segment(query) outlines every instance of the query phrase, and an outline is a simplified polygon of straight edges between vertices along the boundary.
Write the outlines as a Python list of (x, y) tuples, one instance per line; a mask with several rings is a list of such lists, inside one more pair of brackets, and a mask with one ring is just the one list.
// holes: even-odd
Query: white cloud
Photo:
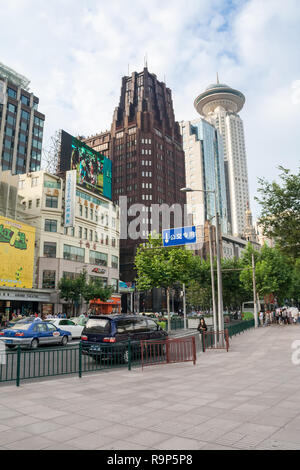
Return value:
[(300, 13), (299, 0), (184, 0), (135, 0), (130, 2), (89, 0), (52, 0), (46, 3), (35, 0), (10, 0), (1, 6), (0, 60), (30, 78), (32, 89), (40, 99), (40, 110), (46, 114), (45, 144), (56, 129), (65, 128), (69, 133), (91, 135), (110, 127), (114, 110), (118, 104), (122, 76), (127, 75), (128, 63), (131, 71), (142, 69), (146, 52), (150, 71), (163, 80), (166, 75), (167, 85), (172, 89), (176, 119), (192, 119), (197, 116), (193, 106), (194, 98), (214, 80), (218, 70), (221, 81), (241, 90), (246, 96), (246, 104), (240, 116), (244, 119), (247, 143), (250, 189), (253, 197), (257, 187), (257, 176), (276, 177), (279, 164), (295, 169), (299, 162), (298, 139), (298, 126), (300, 115), (300, 66), (298, 54)]

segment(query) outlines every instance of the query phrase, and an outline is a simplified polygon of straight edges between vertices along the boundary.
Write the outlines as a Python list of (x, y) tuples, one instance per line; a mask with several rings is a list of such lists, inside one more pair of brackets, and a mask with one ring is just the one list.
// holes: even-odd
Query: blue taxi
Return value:
[(19, 345), (28, 347), (35, 350), (39, 346), (60, 344), (64, 346), (68, 345), (68, 341), (72, 339), (71, 333), (58, 328), (49, 322), (45, 322), (38, 318), (35, 321), (31, 322), (22, 321), (18, 322), (11, 328), (0, 331), (0, 340), (4, 342), (7, 347), (11, 349)]

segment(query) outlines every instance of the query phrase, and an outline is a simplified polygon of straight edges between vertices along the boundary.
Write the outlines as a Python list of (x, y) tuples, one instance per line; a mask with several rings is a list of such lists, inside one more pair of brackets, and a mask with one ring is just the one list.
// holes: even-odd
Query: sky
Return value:
[(279, 164), (295, 172), (299, 166), (300, 98), (300, 0), (161, 0), (53, 0), (46, 2), (39, 0), (0, 0), (1, 14), (0, 47), (0, 61), (29, 78), (31, 91), (40, 98), (39, 110), (46, 115), (44, 146), (48, 147), (50, 139), (56, 130), (63, 129), (72, 134), (90, 136), (110, 128), (114, 109), (118, 105), (122, 77), (134, 71), (142, 71), (146, 55), (149, 71), (153, 73), (172, 90), (176, 120), (191, 120), (198, 117), (193, 105), (195, 98), (210, 84), (216, 82), (216, 73), (219, 73), (220, 81), (243, 92), (246, 97), (246, 104), (240, 115), (244, 122), (247, 154), (251, 204), (254, 216), (259, 216), (259, 206), (254, 200), (257, 190), (258, 178), (278, 179)]

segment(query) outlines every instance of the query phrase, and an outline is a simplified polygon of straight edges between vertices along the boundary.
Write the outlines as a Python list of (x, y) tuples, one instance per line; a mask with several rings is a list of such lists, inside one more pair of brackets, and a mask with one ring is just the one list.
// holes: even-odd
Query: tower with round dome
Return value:
[(246, 212), (249, 196), (248, 174), (243, 121), (238, 114), (243, 108), (246, 100), (244, 95), (239, 91), (223, 83), (219, 83), (219, 79), (217, 77), (217, 83), (211, 85), (195, 99), (194, 105), (197, 112), (218, 129), (222, 137), (224, 150), (225, 171), (227, 195), (227, 208), (230, 231), (234, 236), (242, 236), (244, 232), (246, 224)]

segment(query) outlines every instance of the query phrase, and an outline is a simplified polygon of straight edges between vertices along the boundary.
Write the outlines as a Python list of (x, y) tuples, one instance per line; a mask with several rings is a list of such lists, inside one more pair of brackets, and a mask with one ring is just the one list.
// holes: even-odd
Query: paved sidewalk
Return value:
[(43, 382), (23, 383), (19, 389), (14, 386), (0, 386), (0, 449), (99, 449), (112, 450), (161, 449), (165, 450), (224, 449), (300, 449), (300, 367), (292, 364), (292, 342), (300, 339), (300, 326), (281, 326), (277, 326), (250, 331), (232, 339), (230, 352), (212, 351), (199, 355), (197, 367), (189, 363), (132, 370), (116, 370), (84, 376), (81, 380), (77, 377), (63, 378)]

